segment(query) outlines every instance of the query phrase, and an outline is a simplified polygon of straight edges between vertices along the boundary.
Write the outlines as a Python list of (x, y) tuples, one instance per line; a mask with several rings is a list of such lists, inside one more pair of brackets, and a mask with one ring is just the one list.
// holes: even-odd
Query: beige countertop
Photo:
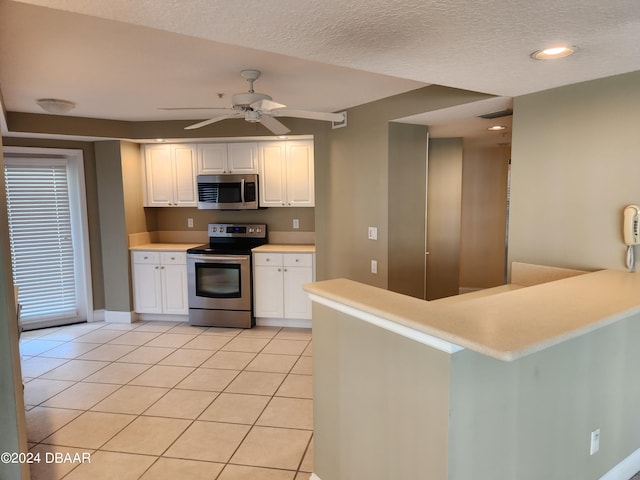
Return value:
[(201, 243), (151, 243), (147, 244), (139, 245), (134, 247), (130, 247), (131, 252), (132, 251), (186, 251), (187, 249), (196, 247), (202, 245)]
[(252, 251), (256, 253), (315, 253), (315, 245), (303, 244), (267, 244), (262, 246), (254, 248)]
[(492, 295), (470, 297), (466, 299), (459, 297), (460, 301), (425, 301), (345, 279), (329, 280), (306, 285), (306, 289), (315, 301), (412, 338), (428, 337), (438, 342), (443, 342), (451, 348), (445, 351), (452, 353), (464, 348), (504, 361), (511, 361), (593, 331), (621, 319), (640, 312), (640, 274), (614, 270), (604, 270), (523, 288), (503, 289)]

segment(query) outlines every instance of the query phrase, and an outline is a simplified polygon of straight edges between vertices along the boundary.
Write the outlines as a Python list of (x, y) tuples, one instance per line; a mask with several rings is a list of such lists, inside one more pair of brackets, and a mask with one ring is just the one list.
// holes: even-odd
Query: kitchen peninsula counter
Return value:
[[(318, 480), (376, 480), (428, 478), (432, 480), (493, 480), (497, 479), (544, 480), (622, 480), (640, 470), (640, 418), (637, 412), (640, 396), (638, 377), (640, 359), (640, 274), (604, 270), (528, 286), (520, 284), (434, 301), (425, 301), (345, 279), (328, 280), (304, 286), (313, 301), (314, 478)], [(590, 439), (593, 431), (600, 431), (599, 452), (590, 455)]]
[(353, 314), (387, 329), (432, 345), (437, 344), (451, 353), (466, 348), (499, 360), (511, 361), (587, 333), (640, 311), (640, 275), (616, 270), (603, 270), (523, 288), (516, 286), (502, 290), (493, 295), (473, 296), (466, 300), (464, 295), (444, 301), (425, 301), (345, 279), (328, 280), (305, 286), (314, 301), (349, 310)]

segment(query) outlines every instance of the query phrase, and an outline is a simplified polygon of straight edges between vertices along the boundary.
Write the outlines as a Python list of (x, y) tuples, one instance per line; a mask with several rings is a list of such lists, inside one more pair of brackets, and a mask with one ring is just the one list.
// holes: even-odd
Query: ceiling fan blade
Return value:
[(261, 123), (268, 129), (272, 132), (277, 135), (283, 135), (290, 132), (288, 128), (278, 120), (268, 115), (262, 115), (260, 119), (260, 123)]
[(244, 115), (244, 112), (237, 112), (233, 113), (229, 113), (229, 114), (216, 117), (184, 127), (185, 130), (197, 129), (219, 121), (231, 118), (235, 118)]
[(266, 111), (272, 111), (270, 110), (285, 108), (286, 105), (275, 102), (271, 100), (266, 99), (262, 99), (257, 101), (250, 104), (250, 106), (253, 110)]
[(291, 117), (309, 119), (327, 121), (336, 122), (340, 122), (344, 121), (344, 113), (335, 113), (319, 112), (299, 110), (294, 110), (286, 108), (284, 109), (273, 110), (271, 113), (275, 116), (282, 117)]

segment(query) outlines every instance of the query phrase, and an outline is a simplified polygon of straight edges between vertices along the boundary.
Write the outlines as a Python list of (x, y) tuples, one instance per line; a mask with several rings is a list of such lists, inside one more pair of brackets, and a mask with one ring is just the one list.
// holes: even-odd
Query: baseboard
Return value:
[(135, 315), (133, 312), (113, 311), (108, 311), (104, 310), (104, 321), (108, 323), (135, 323)]
[[(639, 448), (599, 479), (600, 480), (628, 480), (640, 470), (640, 448)], [(312, 472), (308, 480), (321, 480), (319, 476)]]
[(482, 290), (482, 288), (474, 287), (459, 287), (459, 294), (461, 295), (467, 293), (471, 293), (477, 291)]
[(172, 322), (178, 322), (187, 323), (189, 318), (188, 315), (182, 315), (160, 314), (136, 314), (137, 319), (140, 321), (156, 321), (163, 322), (161, 321)]
[(99, 310), (94, 310), (92, 320), (90, 321), (95, 322), (101, 322), (105, 320), (105, 311), (106, 310), (103, 309)]
[(312, 328), (312, 321), (309, 319), (296, 319), (274, 318), (256, 318), (256, 325), (259, 326), (291, 327), (298, 328)]
[(623, 460), (612, 469), (598, 480), (628, 480), (640, 470), (640, 448), (639, 448)]

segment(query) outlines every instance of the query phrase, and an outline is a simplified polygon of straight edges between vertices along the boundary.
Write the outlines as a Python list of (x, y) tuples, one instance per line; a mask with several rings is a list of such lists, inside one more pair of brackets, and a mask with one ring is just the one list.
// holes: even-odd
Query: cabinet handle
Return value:
[(282, 271), (279, 267), (277, 271), (280, 272)]
[(295, 262), (299, 262), (299, 259), (297, 258), (296, 257)]
[(266, 258), (266, 261), (269, 262), (270, 260), (270, 258)]
[(146, 260), (149, 258), (146, 256), (142, 258), (146, 259), (144, 260)]
[(157, 267), (156, 265), (155, 269), (159, 269), (158, 265)]

